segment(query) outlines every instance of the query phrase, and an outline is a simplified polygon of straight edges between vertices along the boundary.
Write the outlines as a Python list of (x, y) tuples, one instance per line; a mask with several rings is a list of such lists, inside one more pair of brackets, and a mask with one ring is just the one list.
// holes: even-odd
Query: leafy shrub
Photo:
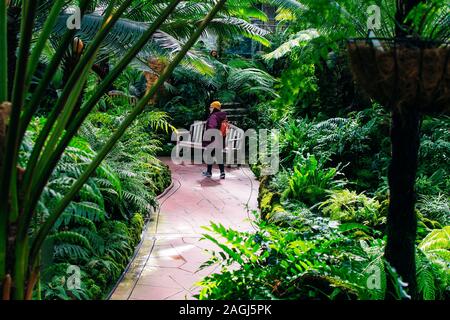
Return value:
[(312, 126), (309, 136), (313, 139), (314, 143), (312, 151), (316, 154), (320, 155), (325, 159), (330, 158), (333, 156), (338, 156), (345, 159), (344, 155), (349, 154), (354, 155), (363, 153), (369, 149), (367, 142), (369, 138), (367, 133), (371, 130), (370, 126), (363, 126), (360, 114), (358, 114), (354, 117), (350, 118), (332, 118), (318, 123)]
[(418, 245), (418, 284), (419, 290), (425, 300), (429, 300), (447, 298), (449, 297), (450, 275), (450, 226), (447, 226), (442, 229), (434, 230), (429, 233)]
[[(219, 251), (211, 251), (211, 258), (203, 267), (215, 264), (221, 265), (221, 272), (209, 275), (200, 282), (202, 288), (197, 298), (204, 299), (324, 299), (330, 300), (341, 299), (383, 299), (386, 287), (386, 275), (383, 257), (384, 243), (382, 239), (362, 241), (350, 237), (340, 230), (339, 224), (334, 223), (327, 218), (309, 215), (293, 228), (276, 226), (272, 224), (257, 220), (259, 230), (255, 233), (241, 232), (213, 223), (206, 229), (213, 234), (204, 234), (205, 238), (213, 242), (219, 247)], [(367, 283), (374, 267), (379, 267), (380, 281), (379, 289), (368, 288)]]
[(336, 263), (332, 255), (326, 254), (327, 250), (332, 250), (338, 247), (334, 240), (312, 241), (301, 240), (301, 234), (295, 230), (285, 229), (277, 229), (260, 222), (258, 226), (262, 229), (254, 234), (227, 229), (221, 225), (212, 224), (208, 230), (225, 239), (225, 243), (220, 242), (216, 236), (205, 234), (204, 237), (217, 244), (221, 249), (220, 253), (212, 252), (212, 258), (205, 266), (215, 263), (220, 263), (222, 267), (221, 273), (208, 276), (200, 283), (203, 287), (198, 296), (201, 299), (284, 299), (323, 298), (328, 294), (337, 297), (345, 297), (353, 295), (352, 286), (326, 273), (330, 270), (330, 265)]
[(288, 167), (293, 166), (297, 159), (311, 153), (322, 163), (333, 168), (343, 163), (342, 171), (354, 184), (358, 191), (367, 190), (372, 192), (377, 189), (379, 181), (384, 177), (389, 160), (390, 145), (388, 135), (389, 122), (387, 120), (387, 115), (380, 106), (374, 105), (371, 109), (351, 113), (345, 118), (332, 118), (321, 121), (312, 120), (307, 117), (284, 122), (280, 127), (280, 152), (281, 164)]
[(330, 217), (331, 219), (343, 222), (356, 222), (374, 226), (380, 222), (380, 215), (379, 211), (380, 207), (380, 203), (376, 200), (370, 198), (363, 194), (357, 194), (355, 191), (345, 190), (339, 190), (331, 191), (329, 198), (320, 204), (319, 207), (324, 215)]
[(450, 226), (447, 226), (441, 229), (431, 231), (420, 243), (418, 247), (427, 257), (432, 263), (439, 266), (441, 270), (445, 272), (447, 279), (446, 278), (447, 284), (450, 279)]
[(302, 114), (309, 113), (318, 106), (318, 90), (317, 79), (315, 73), (316, 67), (312, 64), (305, 64), (299, 61), (295, 61), (282, 73), (280, 81), (278, 85), (280, 97), (274, 101), (276, 107), (275, 111), (272, 115), (272, 120), (277, 123), (279, 120)]
[(448, 173), (442, 168), (438, 169), (430, 175), (419, 172), (418, 176), (416, 180), (416, 184), (415, 187), (418, 194), (427, 195), (431, 195), (448, 194), (450, 190), (450, 179), (448, 179)]
[[(86, 218), (64, 219), (57, 224), (58, 228), (47, 239), (53, 251), (51, 261), (46, 261), (44, 270), (46, 282), (43, 287), (44, 298), (53, 299), (102, 299), (112, 285), (118, 278), (126, 266), (140, 238), (143, 227), (143, 219), (141, 214), (135, 214), (130, 221), (129, 226), (122, 222), (113, 220), (102, 222), (98, 226)], [(81, 268), (81, 288), (70, 288), (65, 281), (68, 276), (67, 270), (71, 265)]]
[(430, 175), (440, 169), (450, 173), (450, 133), (448, 129), (450, 126), (450, 117), (430, 118), (428, 117), (424, 119), (422, 126), (422, 132), (421, 143), (419, 153), (420, 161), (423, 165), (419, 167), (419, 173)]
[(344, 181), (335, 180), (335, 178), (338, 174), (338, 170), (335, 168), (324, 169), (314, 156), (310, 155), (295, 165), (287, 187), (283, 193), (283, 199), (296, 199), (310, 205), (315, 204), (323, 199), (326, 194), (326, 191), (331, 189), (338, 188), (344, 185)]
[(440, 194), (436, 196), (426, 195), (422, 195), (419, 199), (418, 204), (417, 202), (417, 207), (421, 214), (422, 214), (429, 219), (437, 221), (442, 225), (450, 225), (450, 199), (443, 194)]
[[(89, 285), (83, 281), (80, 282), (80, 287), (71, 287), (67, 286), (67, 271), (71, 265), (67, 263), (58, 263), (42, 271), (41, 278), (47, 281), (44, 281), (42, 287), (42, 297), (46, 300), (85, 300), (91, 298)], [(80, 274), (82, 279), (86, 277), (86, 273), (82, 270)]]
[[(408, 297), (405, 291), (405, 285), (384, 258), (384, 240), (368, 237), (364, 240), (347, 233), (357, 224), (336, 224), (326, 218), (308, 214), (293, 227), (283, 227), (257, 219), (258, 232), (241, 232), (213, 223), (204, 229), (210, 232), (203, 237), (218, 245), (218, 251), (210, 250), (211, 258), (201, 268), (217, 264), (221, 267), (221, 272), (211, 274), (199, 282), (201, 289), (197, 297), (201, 299), (323, 299), (331, 300), (344, 299), (382, 300), (385, 296), (388, 281), (392, 281), (395, 289), (395, 298), (399, 299)], [(423, 299), (442, 299), (448, 296), (449, 262), (448, 228), (434, 231), (421, 242), (416, 258), (419, 293)], [(370, 227), (359, 225), (360, 230), (368, 230), (371, 235)]]
[(280, 146), (280, 157), (283, 164), (289, 165), (294, 162), (296, 157), (303, 154), (303, 152), (308, 150), (308, 142), (309, 138), (308, 134), (313, 124), (307, 119), (303, 119), (291, 120), (285, 123), (282, 127), (280, 134), (279, 142)]
[(286, 186), (289, 185), (289, 182), (291, 175), (289, 170), (281, 170), (275, 175), (274, 175), (270, 181), (268, 186), (270, 190), (281, 192), (281, 191), (285, 190)]

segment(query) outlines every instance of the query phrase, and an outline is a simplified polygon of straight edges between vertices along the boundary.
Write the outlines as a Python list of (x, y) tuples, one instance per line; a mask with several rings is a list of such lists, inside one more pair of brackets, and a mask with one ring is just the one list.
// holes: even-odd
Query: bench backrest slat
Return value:
[(234, 125), (230, 124), (229, 131), (229, 132), (226, 138), (226, 147), (227, 147), (231, 149), (239, 149), (241, 146), (243, 135), (243, 130)]
[(231, 145), (229, 144), (233, 143), (229, 140), (231, 140), (234, 133), (234, 128), (232, 128), (231, 125), (228, 133), (225, 139), (225, 146), (227, 147), (231, 147)]
[(191, 142), (200, 143), (202, 142), (203, 134), (206, 123), (206, 121), (198, 121), (191, 125), (190, 129), (191, 137)]

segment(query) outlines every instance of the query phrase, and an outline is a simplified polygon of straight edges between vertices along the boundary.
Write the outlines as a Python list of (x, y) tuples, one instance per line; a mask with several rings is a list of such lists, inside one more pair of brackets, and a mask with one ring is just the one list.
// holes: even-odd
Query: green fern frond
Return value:
[(96, 227), (94, 222), (91, 220), (83, 216), (70, 214), (72, 213), (64, 212), (61, 216), (57, 221), (54, 226), (55, 229), (58, 229), (63, 226), (66, 227), (70, 225), (71, 224), (73, 224), (84, 227), (94, 232), (96, 231)]
[(105, 220), (107, 216), (106, 212), (99, 207), (98, 205), (91, 202), (72, 202), (70, 206), (68, 207), (67, 211), (76, 216), (79, 216), (87, 218), (95, 222), (100, 222)]
[(436, 293), (437, 289), (435, 284), (435, 280), (434, 271), (431, 265), (423, 253), (421, 255), (420, 253), (416, 255), (417, 262), (416, 260), (417, 270), (417, 284), (418, 292), (420, 293), (424, 300), (436, 300)]
[(301, 47), (306, 45), (312, 40), (320, 36), (316, 29), (310, 29), (301, 31), (296, 34), (291, 36), (289, 40), (280, 45), (278, 48), (271, 52), (262, 56), (266, 60), (276, 60), (281, 58), (287, 54), (291, 53), (295, 48)]
[(81, 246), (82, 247), (87, 249), (91, 249), (91, 245), (88, 239), (82, 235), (76, 232), (70, 231), (61, 231), (56, 233), (49, 236), (48, 239), (50, 241), (54, 241), (54, 243), (59, 244), (65, 244), (67, 243)]
[(54, 254), (56, 259), (67, 260), (72, 261), (70, 260), (74, 260), (87, 259), (89, 255), (88, 251), (83, 247), (78, 245), (63, 243), (65, 244), (57, 245), (54, 248)]

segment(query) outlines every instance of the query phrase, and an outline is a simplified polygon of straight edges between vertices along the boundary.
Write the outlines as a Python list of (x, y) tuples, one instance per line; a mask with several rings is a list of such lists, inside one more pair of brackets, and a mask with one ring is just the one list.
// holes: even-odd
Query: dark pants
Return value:
[[(221, 173), (224, 173), (225, 172), (224, 165), (225, 164), (218, 164), (219, 168)], [(207, 165), (207, 171), (208, 173), (212, 173), (212, 165)]]
[[(225, 169), (223, 161), (222, 163), (218, 163), (219, 168), (221, 173), (225, 173)], [(212, 164), (208, 164), (207, 167), (207, 171), (208, 173), (212, 173)], [(213, 150), (212, 155), (214, 158), (215, 154), (215, 150)]]

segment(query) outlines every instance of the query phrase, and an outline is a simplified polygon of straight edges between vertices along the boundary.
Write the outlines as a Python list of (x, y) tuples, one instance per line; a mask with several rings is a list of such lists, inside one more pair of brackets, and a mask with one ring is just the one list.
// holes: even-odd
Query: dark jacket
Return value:
[[(212, 129), (216, 129), (220, 130), (221, 125), (223, 121), (227, 119), (227, 117), (226, 113), (219, 110), (215, 109), (209, 116), (206, 122), (205, 130)], [(202, 145), (205, 147), (209, 145), (213, 141), (203, 141)], [(214, 137), (212, 140), (214, 141)]]

